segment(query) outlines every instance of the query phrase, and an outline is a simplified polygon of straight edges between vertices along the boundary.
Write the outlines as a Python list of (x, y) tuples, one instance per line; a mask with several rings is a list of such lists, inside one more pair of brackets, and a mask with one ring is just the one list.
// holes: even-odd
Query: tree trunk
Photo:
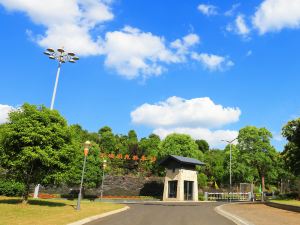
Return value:
[(24, 192), (22, 198), (22, 204), (27, 204), (28, 203), (29, 189), (29, 184), (27, 184)]
[(265, 180), (263, 175), (262, 177), (262, 190), (261, 201), (264, 202), (264, 198), (265, 184)]

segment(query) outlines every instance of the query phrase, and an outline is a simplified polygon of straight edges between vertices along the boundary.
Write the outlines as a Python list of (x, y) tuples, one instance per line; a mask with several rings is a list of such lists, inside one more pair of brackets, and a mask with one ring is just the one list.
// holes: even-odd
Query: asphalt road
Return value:
[(222, 203), (138, 203), (136, 204), (127, 204), (130, 208), (129, 210), (94, 221), (87, 225), (234, 225), (233, 222), (218, 214), (213, 209)]

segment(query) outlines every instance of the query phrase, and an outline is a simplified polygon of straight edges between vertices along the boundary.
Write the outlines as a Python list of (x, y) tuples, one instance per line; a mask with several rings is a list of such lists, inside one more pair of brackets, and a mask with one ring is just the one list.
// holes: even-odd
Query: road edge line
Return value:
[[(223, 216), (232, 221), (236, 224), (239, 225), (254, 225), (254, 224), (242, 218), (228, 212), (223, 209), (222, 210), (223, 206), (230, 205), (228, 204), (223, 204), (225, 205), (221, 205), (214, 208), (215, 211), (222, 216)], [(236, 204), (238, 203), (234, 203), (232, 204)]]
[(95, 220), (109, 216), (115, 214), (125, 211), (131, 208), (128, 206), (127, 206), (123, 207), (123, 208), (111, 211), (97, 215), (85, 218), (78, 221), (73, 222), (71, 223), (66, 224), (68, 225), (82, 225)]

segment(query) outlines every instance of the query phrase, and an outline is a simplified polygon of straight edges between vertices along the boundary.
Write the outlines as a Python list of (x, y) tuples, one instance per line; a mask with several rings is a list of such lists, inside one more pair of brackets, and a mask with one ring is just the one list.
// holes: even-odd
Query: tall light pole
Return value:
[(107, 162), (104, 158), (102, 168), (102, 178), (101, 187), (100, 198), (102, 201), (103, 195), (104, 181), (105, 174), (106, 162)]
[(91, 144), (90, 141), (86, 141), (84, 144), (84, 160), (82, 172), (80, 187), (78, 197), (77, 205), (76, 210), (80, 210), (80, 203), (82, 195), (82, 190), (84, 175), (85, 170), (86, 160), (88, 154), (89, 148)]
[(49, 48), (43, 53), (46, 55), (51, 59), (53, 60), (57, 60), (58, 62), (58, 68), (57, 70), (55, 83), (51, 102), (50, 109), (53, 110), (55, 99), (58, 83), (60, 73), (60, 69), (62, 64), (67, 62), (74, 63), (80, 59), (75, 55), (76, 54), (71, 52), (67, 52), (62, 48), (60, 48), (56, 50)]
[[(62, 48), (60, 48), (56, 50), (49, 48), (43, 53), (46, 55), (51, 59), (53, 60), (57, 60), (58, 62), (58, 67), (56, 75), (55, 85), (54, 88), (51, 102), (50, 109), (53, 110), (55, 99), (58, 83), (60, 72), (60, 70), (62, 63), (70, 62), (71, 63), (75, 63), (75, 62), (80, 59), (75, 55), (76, 54), (71, 52), (67, 52)], [(34, 198), (38, 198), (38, 197), (40, 185), (39, 183), (35, 188), (34, 194)]]
[(229, 184), (230, 182), (229, 191), (230, 203), (231, 201), (231, 197), (230, 193), (231, 195), (232, 183), (232, 173), (231, 169), (232, 155), (232, 146), (231, 148), (232, 143), (238, 138), (236, 138), (232, 140), (220, 140), (226, 142), (229, 144), (230, 148), (230, 180)]

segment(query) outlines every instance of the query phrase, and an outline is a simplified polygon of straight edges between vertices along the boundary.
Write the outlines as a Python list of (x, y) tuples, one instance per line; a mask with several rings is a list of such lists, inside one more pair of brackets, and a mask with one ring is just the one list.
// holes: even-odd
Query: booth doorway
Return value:
[(194, 182), (192, 181), (184, 181), (184, 200), (193, 200), (193, 188)]
[(168, 198), (177, 198), (177, 185), (178, 181), (169, 181), (168, 184), (169, 186), (168, 190), (169, 190), (168, 194)]

